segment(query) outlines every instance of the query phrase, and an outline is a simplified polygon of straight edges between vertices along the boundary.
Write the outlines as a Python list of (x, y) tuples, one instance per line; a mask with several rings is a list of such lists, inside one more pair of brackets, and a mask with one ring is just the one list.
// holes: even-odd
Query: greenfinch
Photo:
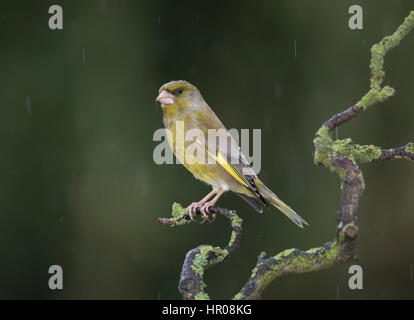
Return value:
[[(193, 220), (192, 212), (199, 206), (204, 220), (208, 218), (208, 209), (215, 204), (222, 194), (227, 191), (233, 191), (251, 205), (256, 211), (261, 213), (264, 207), (268, 207), (269, 203), (278, 209), (295, 224), (302, 228), (307, 222), (273, 193), (258, 177), (236, 143), (217, 116), (205, 101), (198, 89), (187, 81), (180, 80), (169, 82), (161, 86), (156, 101), (161, 103), (163, 114), (163, 120), (166, 130), (167, 140), (177, 159), (197, 178), (212, 186), (212, 191), (199, 201), (191, 203), (185, 210)], [(192, 139), (187, 139), (187, 135), (191, 130), (203, 134), (205, 138), (193, 133)], [(211, 138), (210, 132), (216, 132)], [(193, 152), (202, 150), (206, 152)]]

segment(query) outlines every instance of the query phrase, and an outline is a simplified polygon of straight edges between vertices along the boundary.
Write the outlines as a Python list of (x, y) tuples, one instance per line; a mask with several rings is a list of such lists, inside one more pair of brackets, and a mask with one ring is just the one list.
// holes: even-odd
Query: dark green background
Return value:
[[(50, 298), (179, 299), (177, 283), (184, 256), (188, 250), (201, 244), (225, 245), (230, 235), (229, 225), (221, 218), (213, 224), (189, 225), (172, 229), (159, 225), (156, 218), (169, 215), (173, 201), (187, 204), (200, 198), (210, 190), (179, 165), (156, 165), (153, 161), (153, 132), (162, 126), (161, 109), (154, 100), (161, 84), (173, 79), (185, 79), (196, 85), (210, 105), (228, 128), (262, 128), (262, 180), (311, 224), (301, 231), (274, 209), (258, 215), (236, 195), (226, 193), (219, 205), (238, 210), (245, 221), (241, 247), (225, 263), (207, 271), (208, 293), (214, 298), (229, 298), (243, 286), (256, 262), (257, 255), (265, 249), (270, 255), (291, 247), (306, 249), (319, 245), (335, 237), (335, 212), (339, 202), (340, 186), (338, 178), (326, 169), (312, 164), (313, 136), (322, 122), (359, 100), (369, 86), (369, 49), (373, 44), (394, 31), (413, 7), (412, 1), (282, 1), (238, 2), (122, 1), (8, 1), (0, 5), (0, 298)], [(323, 271), (302, 275), (290, 275), (276, 280), (263, 295), (267, 299), (333, 299), (414, 298), (414, 280), (410, 280), (410, 265), (414, 263), (413, 164), (405, 160), (362, 165), (367, 187), (360, 202), (360, 262), (364, 271), (364, 290), (348, 290), (348, 265), (340, 265)], [(413, 140), (414, 96), (414, 31), (386, 57), (386, 83), (396, 88), (396, 95), (388, 101), (373, 108), (339, 129), (339, 137), (352, 137), (356, 143), (396, 147)], [(48, 267), (54, 264), (62, 265), (64, 274), (64, 291), (53, 291), (48, 288)], [(364, 11), (364, 30), (348, 29), (348, 9), (351, 4), (361, 4)], [(50, 30), (48, 9), (51, 4), (63, 5), (64, 30)]]

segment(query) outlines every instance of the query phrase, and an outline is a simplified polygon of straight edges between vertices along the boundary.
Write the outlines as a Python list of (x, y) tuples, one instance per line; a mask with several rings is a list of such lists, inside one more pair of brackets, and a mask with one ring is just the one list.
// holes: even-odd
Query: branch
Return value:
[[(352, 119), (378, 102), (382, 102), (394, 95), (395, 91), (392, 87), (388, 86), (381, 87), (385, 74), (383, 67), (384, 57), (387, 52), (398, 45), (414, 26), (414, 11), (411, 11), (402, 24), (392, 35), (385, 38), (371, 48), (370, 71), (371, 69), (370, 89), (356, 104), (335, 115), (321, 125), (314, 138), (314, 163), (328, 168), (340, 177), (342, 193), (339, 208), (336, 213), (337, 220), (335, 240), (321, 246), (307, 250), (291, 249), (285, 250), (278, 254), (267, 258), (263, 251), (259, 256), (258, 261), (247, 282), (233, 299), (259, 299), (268, 285), (276, 278), (289, 273), (303, 273), (315, 271), (330, 267), (335, 264), (358, 259), (357, 242), (358, 230), (357, 217), (359, 200), (365, 186), (363, 176), (357, 164), (383, 161), (393, 159), (403, 159), (414, 160), (414, 146), (412, 142), (403, 147), (391, 149), (385, 149), (372, 145), (357, 145), (350, 138), (333, 140), (329, 132)], [(230, 220), (233, 230), (229, 243), (224, 249), (207, 245), (198, 246), (187, 253), (181, 273), (179, 285), (179, 289), (184, 299), (206, 299), (210, 298), (204, 290), (206, 286), (203, 280), (204, 273), (206, 269), (225, 260), (238, 247), (241, 235), (241, 229), (242, 220), (235, 212), (222, 208), (213, 207), (209, 210)], [(159, 218), (160, 223), (173, 227), (191, 222), (190, 218), (179, 204), (174, 203), (173, 207), (172, 218)]]
[(336, 239), (321, 246), (304, 251), (297, 249), (291, 249), (285, 250), (275, 256), (265, 259), (265, 253), (259, 255), (258, 261), (249, 279), (239, 293), (235, 295), (234, 299), (259, 299), (266, 288), (276, 278), (289, 273), (305, 273), (324, 269), (330, 267), (339, 262), (354, 260), (358, 258), (356, 247), (356, 240), (358, 232), (357, 221), (357, 216), (358, 202), (362, 192), (363, 181), (361, 171), (350, 160), (342, 158), (334, 159), (335, 165), (346, 171), (343, 181), (343, 190), (341, 202), (337, 215), (337, 228)]
[(286, 250), (272, 257), (265, 259), (265, 253), (259, 255), (258, 262), (245, 286), (235, 295), (234, 299), (256, 299), (260, 298), (267, 285), (280, 276), (291, 273), (303, 273), (320, 270), (331, 266), (337, 263), (358, 259), (357, 244), (358, 227), (357, 222), (358, 203), (365, 185), (363, 177), (357, 163), (362, 163), (400, 158), (414, 160), (414, 144), (410, 143), (403, 147), (385, 150), (372, 145), (364, 146), (354, 144), (351, 139), (333, 140), (330, 135), (331, 131), (337, 127), (354, 118), (360, 113), (378, 102), (383, 102), (394, 94), (394, 89), (388, 86), (380, 88), (385, 75), (383, 68), (384, 55), (402, 40), (414, 26), (414, 10), (409, 15), (393, 35), (386, 37), (371, 49), (372, 56), (370, 65), (371, 75), (370, 90), (354, 105), (342, 112), (335, 115), (325, 122), (317, 132), (314, 141), (314, 163), (327, 167), (333, 172), (338, 174), (341, 180), (342, 193), (340, 206), (337, 212), (337, 228), (336, 239), (332, 242), (327, 242), (322, 246), (304, 251), (297, 249)]
[[(187, 252), (182, 269), (178, 286), (181, 294), (184, 299), (210, 299), (208, 295), (205, 291), (206, 285), (203, 280), (204, 272), (208, 268), (224, 261), (232, 252), (238, 248), (241, 236), (243, 220), (234, 212), (224, 208), (214, 207), (210, 207), (209, 210), (212, 214), (217, 214), (225, 217), (231, 222), (232, 232), (229, 242), (225, 248), (215, 247), (208, 245), (201, 245)], [(172, 210), (172, 218), (159, 218), (158, 220), (161, 224), (168, 225), (172, 227), (192, 222), (190, 218), (183, 207), (179, 203), (174, 203)], [(196, 207), (196, 214), (200, 214), (200, 207)]]
[(372, 160), (375, 161), (382, 161), (386, 160), (399, 159), (403, 158), (408, 159), (414, 161), (414, 144), (409, 142), (406, 146), (398, 148), (383, 150), (381, 150), (381, 155), (379, 158)]

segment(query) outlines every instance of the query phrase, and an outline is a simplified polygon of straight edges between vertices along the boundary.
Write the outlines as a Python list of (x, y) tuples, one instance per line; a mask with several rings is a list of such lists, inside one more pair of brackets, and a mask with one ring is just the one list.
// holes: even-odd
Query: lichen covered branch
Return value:
[(345, 170), (343, 182), (343, 190), (341, 202), (337, 215), (337, 229), (335, 241), (325, 243), (324, 245), (304, 251), (297, 249), (289, 249), (269, 258), (265, 258), (265, 252), (259, 256), (258, 261), (249, 279), (242, 289), (234, 297), (234, 299), (259, 299), (266, 288), (272, 281), (281, 276), (292, 273), (305, 273), (325, 269), (339, 262), (348, 261), (358, 258), (356, 243), (356, 237), (358, 232), (357, 221), (357, 216), (358, 202), (362, 192), (363, 179), (360, 170), (349, 160), (342, 158), (334, 159), (335, 165)]
[(385, 74), (383, 67), (385, 54), (402, 40), (414, 26), (414, 10), (409, 15), (393, 35), (386, 37), (371, 49), (372, 55), (370, 65), (371, 74), (370, 89), (356, 104), (333, 116), (323, 124), (316, 134), (314, 141), (314, 163), (327, 167), (333, 172), (338, 174), (341, 180), (342, 195), (341, 202), (337, 215), (337, 228), (336, 239), (332, 242), (327, 242), (322, 246), (304, 251), (297, 249), (286, 250), (272, 257), (266, 258), (264, 252), (259, 256), (257, 264), (245, 286), (235, 295), (234, 299), (259, 299), (267, 286), (276, 278), (289, 273), (304, 273), (318, 270), (329, 267), (338, 262), (348, 261), (358, 258), (357, 245), (358, 226), (357, 221), (358, 203), (365, 185), (363, 177), (357, 164), (401, 158), (414, 160), (414, 144), (410, 143), (403, 147), (385, 150), (373, 145), (362, 145), (354, 144), (350, 138), (333, 140), (329, 132), (355, 117), (362, 112), (378, 102), (383, 102), (394, 94), (395, 90), (389, 86), (381, 87)]
[[(242, 220), (235, 211), (231, 211), (224, 208), (214, 207), (210, 207), (209, 212), (215, 215), (220, 215), (230, 220), (232, 228), (231, 238), (225, 248), (208, 245), (201, 245), (189, 251), (186, 255), (182, 269), (178, 286), (181, 294), (184, 299), (203, 299), (201, 300), (210, 299), (208, 295), (205, 291), (206, 285), (203, 279), (205, 270), (214, 265), (223, 262), (232, 252), (238, 248), (242, 231)], [(191, 219), (180, 204), (173, 203), (172, 218), (158, 218), (159, 222), (165, 225), (173, 226), (185, 224), (191, 222)], [(196, 210), (196, 214), (200, 214), (199, 207)]]
[(380, 161), (396, 159), (406, 159), (414, 161), (414, 143), (408, 143), (407, 145), (399, 148), (395, 148), (391, 149), (381, 150), (381, 156), (377, 158), (372, 161)]
[(370, 90), (354, 105), (342, 112), (333, 116), (322, 125), (328, 128), (330, 132), (338, 126), (355, 117), (362, 111), (367, 109), (378, 102), (382, 102), (394, 95), (395, 91), (392, 87), (388, 86), (381, 87), (383, 81), (385, 77), (384, 64), (384, 58), (387, 52), (398, 45), (403, 38), (409, 33), (414, 26), (414, 11), (411, 11), (404, 21), (392, 35), (384, 38), (378, 43), (372, 46), (371, 50), (370, 71)]

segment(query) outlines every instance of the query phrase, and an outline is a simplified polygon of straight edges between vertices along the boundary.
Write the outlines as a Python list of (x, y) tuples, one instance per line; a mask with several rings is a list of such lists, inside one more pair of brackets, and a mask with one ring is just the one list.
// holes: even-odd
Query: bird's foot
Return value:
[(212, 220), (208, 215), (209, 211), (209, 207), (213, 206), (215, 204), (215, 200), (213, 203), (213, 201), (205, 202), (200, 201), (198, 202), (194, 202), (189, 205), (185, 210), (187, 215), (189, 216), (192, 221), (197, 222), (192, 214), (197, 212), (196, 211), (197, 207), (200, 207), (200, 212), (202, 216), (203, 220), (199, 223), (204, 223), (205, 221), (212, 222), (216, 219), (216, 214), (214, 213), (211, 214)]
[[(198, 207), (200, 207), (200, 212), (202, 216), (203, 219), (201, 223), (203, 223), (206, 221), (213, 222), (216, 218), (216, 214), (212, 212), (212, 219), (210, 219), (208, 215), (210, 207), (214, 206), (217, 201), (224, 192), (224, 190), (216, 191), (218, 190), (213, 189), (212, 191), (201, 200), (198, 202), (194, 202), (188, 206), (185, 210), (187, 214), (190, 218), (192, 221), (196, 221), (193, 216), (193, 212), (196, 213), (197, 206)], [(212, 200), (208, 201), (207, 200), (211, 198), (215, 193), (216, 195)]]
[[(198, 202), (194, 202), (189, 205), (185, 210), (187, 214), (190, 218), (192, 221), (197, 222), (194, 218), (193, 216), (193, 212), (196, 213), (196, 209), (197, 207), (201, 207), (203, 206), (205, 202), (200, 201)], [(204, 221), (203, 219), (203, 221), (202, 224)]]
[(209, 208), (215, 205), (216, 201), (212, 200), (207, 202), (201, 207), (200, 211), (202, 215), (203, 219), (203, 224), (206, 220), (207, 221), (211, 223), (216, 220), (216, 215), (215, 213), (211, 213), (211, 215), (212, 219), (209, 218), (208, 213), (210, 213)]

